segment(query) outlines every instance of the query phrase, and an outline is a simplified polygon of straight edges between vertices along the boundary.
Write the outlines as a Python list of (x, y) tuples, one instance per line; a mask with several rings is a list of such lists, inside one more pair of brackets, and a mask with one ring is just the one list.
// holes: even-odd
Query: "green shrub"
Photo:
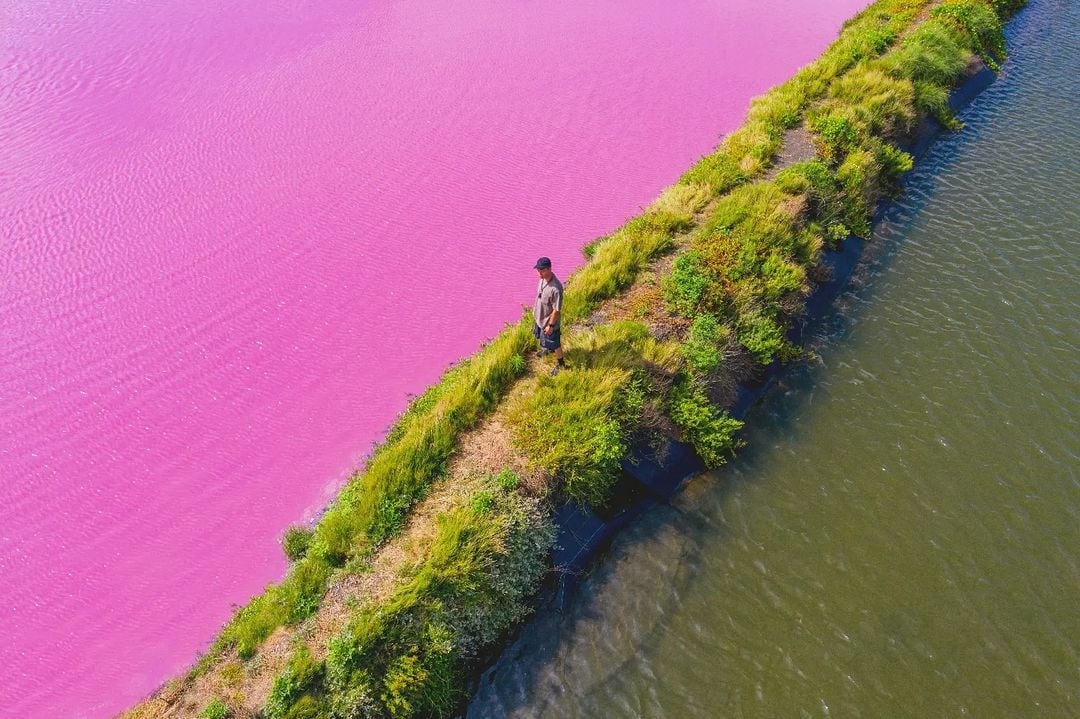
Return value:
[(834, 111), (830, 114), (826, 114), (812, 118), (810, 126), (819, 152), (823, 158), (831, 162), (837, 161), (858, 144), (859, 140), (859, 133), (854, 123), (848, 118)]
[(282, 544), (284, 552), (290, 560), (295, 562), (304, 557), (307, 552), (313, 534), (311, 530), (303, 527), (292, 526), (285, 533)]
[(627, 449), (626, 434), (622, 424), (634, 418), (632, 409), (627, 406), (627, 388), (633, 379), (632, 371), (615, 368), (579, 368), (551, 377), (541, 377), (535, 390), (520, 397), (511, 405), (509, 417), (514, 429), (515, 441), (537, 466), (561, 479), (567, 495), (579, 503), (590, 505), (604, 505), (618, 475), (620, 462)]
[(471, 507), (476, 513), (481, 515), (489, 513), (493, 509), (495, 501), (494, 496), (490, 491), (482, 491), (475, 494), (471, 501)]
[(495, 476), (494, 481), (501, 490), (505, 492), (509, 492), (517, 488), (520, 483), (520, 478), (516, 473), (509, 469), (504, 469)]
[(981, 0), (946, 0), (931, 10), (932, 17), (952, 25), (963, 32), (969, 43), (969, 48), (981, 55), (988, 65), (996, 69), (997, 62), (1005, 58), (1006, 52), (1003, 29), (1000, 17), (990, 6)]
[(375, 719), (382, 715), (374, 681), (369, 673), (362, 669), (356, 669), (343, 676), (335, 676), (332, 664), (328, 664), (328, 689), (330, 714), (335, 719)]
[(719, 368), (722, 358), (723, 346), (730, 337), (730, 330), (718, 320), (717, 316), (705, 313), (695, 317), (691, 326), (688, 339), (682, 349), (686, 362), (693, 371), (704, 375), (714, 372)]
[(319, 700), (310, 695), (304, 695), (292, 706), (284, 716), (284, 719), (326, 719), (326, 713), (324, 704)]
[(882, 143), (876, 146), (877, 159), (883, 175), (887, 183), (893, 183), (906, 173), (912, 170), (914, 166), (914, 158), (908, 153), (888, 143)]
[(1027, 0), (992, 0), (992, 5), (997, 15), (1002, 19), (1006, 19), (1021, 9), (1027, 4)]
[(526, 368), (526, 362), (524, 356), (520, 354), (515, 354), (510, 359), (510, 369), (515, 376), (519, 376), (523, 374)]
[(690, 251), (677, 256), (673, 264), (672, 271), (662, 281), (666, 302), (670, 310), (686, 316), (693, 316), (703, 304), (707, 292), (718, 280), (708, 272), (701, 259), (700, 252)]
[[(322, 680), (324, 668), (321, 662), (316, 662), (305, 644), (300, 644), (294, 651), (284, 671), (275, 678), (265, 706), (266, 719), (299, 719), (307, 714), (295, 714), (292, 710), (308, 692), (319, 686)], [(311, 697), (305, 697), (309, 700), (302, 712), (311, 712)]]
[(773, 250), (766, 257), (761, 266), (761, 275), (764, 280), (763, 296), (770, 302), (775, 302), (792, 292), (807, 292), (806, 272), (801, 266), (789, 260), (780, 252)]
[(830, 239), (838, 241), (846, 238), (849, 232), (848, 223), (852, 214), (843, 190), (834, 173), (825, 163), (818, 159), (789, 166), (779, 173), (775, 179), (776, 183), (789, 194), (805, 193), (810, 203), (810, 213), (824, 228)]
[(724, 412), (717, 410), (699, 386), (690, 378), (684, 376), (672, 389), (669, 404), (669, 410), (672, 420), (677, 424), (703, 461), (710, 467), (716, 467), (725, 463), (739, 445), (734, 435), (743, 426), (742, 422), (731, 418)]
[(404, 719), (419, 716), (446, 716), (451, 712), (461, 695), (461, 689), (458, 685), (457, 660), (449, 632), (446, 628), (438, 625), (426, 626), (426, 636), (421, 648), (411, 647), (408, 653), (394, 658), (387, 667), (383, 682), (384, 690), (380, 699), (391, 717)]
[(958, 130), (962, 127), (949, 106), (949, 91), (944, 87), (928, 82), (917, 82), (915, 84), (915, 105), (920, 113), (931, 117), (938, 121), (941, 125), (951, 130)]
[(229, 715), (229, 709), (220, 699), (214, 698), (206, 706), (200, 716), (201, 719), (228, 719)]
[(548, 516), (536, 501), (504, 488), (511, 473), (501, 473), (488, 479), (480, 493), (488, 494), (491, 503), (483, 513), (475, 510), (476, 497), (439, 518), (439, 528), (423, 560), (406, 574), (405, 581), (386, 600), (359, 610), (342, 632), (331, 640), (326, 669), (326, 683), (332, 717), (383, 717), (446, 716), (460, 700), (463, 691), (461, 680), (464, 662), (499, 637), (528, 610), (527, 599), (538, 583), (555, 534)]
[(751, 312), (738, 317), (737, 334), (737, 339), (754, 357), (761, 365), (767, 365), (776, 358), (787, 359), (793, 355), (796, 351), (786, 339), (784, 335), (784, 330), (775, 319), (761, 312)]

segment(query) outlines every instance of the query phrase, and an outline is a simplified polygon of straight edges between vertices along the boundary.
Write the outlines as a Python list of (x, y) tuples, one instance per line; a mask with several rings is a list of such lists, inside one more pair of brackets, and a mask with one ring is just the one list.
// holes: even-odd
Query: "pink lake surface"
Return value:
[(532, 262), (549, 254), (562, 277), (582, 262), (579, 247), (629, 218), (742, 119), (748, 101), (816, 56), (867, 0), (578, 0), (567, 2), (484, 0), (155, 1), (138, 3), (13, 0), (0, 8), (0, 601), (0, 717), (108, 717), (192, 662), (233, 610), (286, 570), (278, 541), (287, 525), (314, 517), (414, 394), (518, 315), (536, 285)]

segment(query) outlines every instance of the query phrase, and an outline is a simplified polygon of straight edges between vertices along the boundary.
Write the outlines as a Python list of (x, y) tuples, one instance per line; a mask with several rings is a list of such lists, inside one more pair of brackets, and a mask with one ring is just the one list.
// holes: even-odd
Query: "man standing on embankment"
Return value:
[(554, 351), (556, 362), (550, 373), (553, 377), (565, 366), (564, 355), (561, 345), (561, 329), (560, 325), (563, 291), (562, 284), (551, 270), (551, 260), (546, 257), (540, 257), (534, 266), (539, 276), (536, 300), (534, 304), (534, 321), (533, 332), (540, 345), (539, 355), (545, 355)]

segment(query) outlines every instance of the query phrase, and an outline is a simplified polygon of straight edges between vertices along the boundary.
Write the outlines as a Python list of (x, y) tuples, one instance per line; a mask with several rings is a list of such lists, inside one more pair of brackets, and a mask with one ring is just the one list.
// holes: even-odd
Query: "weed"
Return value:
[(294, 526), (288, 529), (285, 534), (282, 543), (284, 552), (289, 559), (294, 562), (303, 558), (307, 552), (313, 534), (310, 529)]
[(474, 495), (471, 501), (471, 508), (479, 515), (487, 514), (493, 509), (495, 501), (493, 494), (488, 491), (481, 491)]
[(515, 354), (510, 359), (510, 370), (515, 376), (519, 376), (523, 374), (526, 368), (526, 362), (524, 356), (520, 354)]
[(314, 660), (306, 644), (301, 643), (296, 647), (283, 673), (276, 677), (265, 705), (265, 712), (267, 719), (298, 719), (311, 710), (306, 707), (300, 709), (304, 714), (294, 711), (302, 698), (307, 698), (306, 704), (310, 706), (314, 699), (307, 693), (321, 685), (324, 669), (323, 664)]
[(507, 492), (512, 491), (518, 487), (521, 481), (519, 476), (511, 470), (507, 469), (503, 469), (494, 477), (494, 481), (502, 491)]
[(230, 714), (228, 707), (219, 699), (213, 698), (206, 706), (200, 715), (200, 719), (228, 719)]
[(961, 31), (968, 40), (968, 47), (981, 55), (988, 65), (997, 70), (997, 63), (1005, 58), (1006, 50), (1003, 30), (1001, 19), (992, 7), (981, 0), (946, 0), (931, 10), (931, 16), (950, 24)]
[(704, 313), (695, 317), (691, 326), (688, 340), (682, 347), (683, 354), (689, 367), (695, 372), (704, 375), (714, 372), (719, 368), (722, 357), (722, 345), (730, 338), (730, 330), (718, 320), (715, 315)]
[(717, 278), (708, 271), (704, 265), (700, 253), (689, 251), (678, 256), (674, 261), (671, 273), (664, 278), (663, 285), (666, 303), (671, 311), (692, 317), (702, 306), (709, 289), (717, 284)]
[(699, 455), (709, 467), (716, 467), (725, 463), (739, 445), (734, 435), (743, 426), (742, 422), (731, 418), (724, 412), (717, 410), (709, 400), (700, 386), (687, 376), (683, 376), (675, 385), (671, 393), (669, 409), (672, 418), (684, 433)]
[(784, 330), (775, 319), (761, 312), (752, 312), (740, 316), (737, 329), (739, 341), (754, 357), (761, 364), (768, 364), (778, 357), (786, 360), (797, 352), (784, 337)]

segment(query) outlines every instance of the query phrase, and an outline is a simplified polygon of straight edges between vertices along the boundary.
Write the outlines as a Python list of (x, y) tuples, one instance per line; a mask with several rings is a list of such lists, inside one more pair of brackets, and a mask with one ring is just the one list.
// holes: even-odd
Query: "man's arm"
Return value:
[(554, 309), (547, 321), (547, 323), (544, 328), (544, 332), (549, 335), (551, 334), (558, 321), (560, 310), (558, 309)]

